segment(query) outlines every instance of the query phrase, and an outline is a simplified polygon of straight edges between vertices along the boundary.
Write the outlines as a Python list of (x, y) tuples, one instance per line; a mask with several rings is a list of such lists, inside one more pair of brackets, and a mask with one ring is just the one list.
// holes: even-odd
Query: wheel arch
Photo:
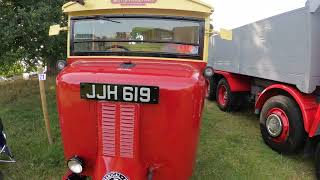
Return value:
[(219, 79), (225, 78), (227, 81), (230, 87), (230, 90), (233, 92), (250, 92), (251, 90), (251, 83), (250, 78), (242, 75), (235, 74), (228, 72), (216, 70), (214, 72), (214, 79), (216, 76), (216, 83), (217, 83), (221, 80)]
[(289, 96), (290, 97), (297, 103), (302, 114), (303, 122), (305, 131), (309, 134), (311, 126), (315, 119), (315, 115), (317, 110), (317, 106), (316, 97), (312, 95), (304, 94), (295, 88), (291, 86), (282, 84), (275, 84), (270, 86), (265, 89), (259, 94), (255, 104), (255, 110), (258, 115), (260, 113), (263, 106), (268, 99), (274, 96), (281, 95)]

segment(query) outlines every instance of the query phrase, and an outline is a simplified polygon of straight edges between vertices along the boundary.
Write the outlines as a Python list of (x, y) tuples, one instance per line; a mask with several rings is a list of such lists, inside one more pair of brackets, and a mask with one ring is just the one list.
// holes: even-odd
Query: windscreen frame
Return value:
[[(133, 15), (103, 15), (85, 16), (71, 17), (70, 20), (71, 29), (70, 34), (70, 56), (123, 56), (146, 57), (150, 57), (171, 58), (191, 59), (198, 60), (203, 60), (204, 52), (205, 25), (205, 19), (188, 17), (174, 16), (166, 16), (144, 15)], [(90, 20), (99, 19), (99, 17), (108, 18), (138, 18), (159, 19), (180, 20), (194, 22), (199, 23), (199, 47), (198, 54), (193, 55), (191, 54), (178, 54), (172, 53), (150, 52), (108, 52), (104, 51), (90, 52), (74, 52), (75, 47), (74, 46), (75, 42), (74, 35), (74, 30), (75, 26), (74, 25), (77, 20)]]

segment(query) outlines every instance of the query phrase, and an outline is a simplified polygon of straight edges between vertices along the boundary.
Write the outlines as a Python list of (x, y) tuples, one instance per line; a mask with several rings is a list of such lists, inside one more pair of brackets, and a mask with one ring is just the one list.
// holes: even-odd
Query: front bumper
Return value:
[(68, 173), (65, 177), (65, 178), (62, 179), (65, 180), (86, 180), (87, 178), (87, 176), (84, 176), (72, 173)]

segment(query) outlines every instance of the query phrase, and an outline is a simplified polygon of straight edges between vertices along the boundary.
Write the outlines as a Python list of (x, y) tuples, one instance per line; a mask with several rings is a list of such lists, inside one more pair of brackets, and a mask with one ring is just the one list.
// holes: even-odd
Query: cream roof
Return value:
[(153, 9), (161, 11), (162, 10), (169, 10), (186, 11), (211, 15), (214, 9), (209, 5), (198, 0), (85, 0), (85, 4), (84, 6), (78, 3), (74, 2), (69, 2), (64, 5), (62, 9), (65, 13), (69, 13), (85, 11), (110, 10), (125, 9)]

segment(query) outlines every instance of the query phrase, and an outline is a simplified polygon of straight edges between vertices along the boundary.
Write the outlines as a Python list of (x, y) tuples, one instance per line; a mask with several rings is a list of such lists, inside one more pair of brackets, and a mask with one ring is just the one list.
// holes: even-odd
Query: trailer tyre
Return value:
[(215, 79), (216, 78), (212, 77), (208, 79), (209, 83), (208, 90), (207, 99), (211, 101), (214, 101), (216, 99), (216, 95), (217, 83), (216, 84)]
[(220, 80), (217, 86), (216, 93), (216, 98), (217, 104), (220, 110), (227, 112), (237, 109), (237, 105), (236, 107), (237, 102), (236, 98), (236, 94), (231, 92), (230, 87), (226, 79), (225, 80), (224, 78)]
[(295, 152), (301, 148), (304, 143), (306, 138), (306, 134), (303, 125), (301, 112), (298, 105), (292, 98), (285, 96), (280, 95), (270, 98), (264, 105), (262, 111), (260, 115), (260, 128), (263, 140), (269, 146), (274, 150), (280, 153), (290, 154)]

